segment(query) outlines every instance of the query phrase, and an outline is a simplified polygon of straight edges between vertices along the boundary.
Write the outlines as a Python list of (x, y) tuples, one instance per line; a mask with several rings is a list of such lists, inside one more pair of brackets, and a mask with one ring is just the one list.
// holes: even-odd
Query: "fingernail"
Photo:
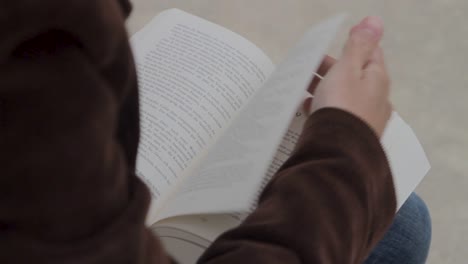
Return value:
[(374, 36), (374, 37), (378, 37), (382, 34), (383, 28), (383, 23), (381, 19), (375, 16), (369, 16), (364, 19), (361, 22), (358, 26), (358, 29), (360, 29)]

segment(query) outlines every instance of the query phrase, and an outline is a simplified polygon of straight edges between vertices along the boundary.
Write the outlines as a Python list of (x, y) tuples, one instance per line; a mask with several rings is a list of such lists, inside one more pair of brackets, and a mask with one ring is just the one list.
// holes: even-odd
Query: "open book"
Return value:
[[(263, 188), (291, 153), (301, 132), (306, 115), (297, 110), (306, 95), (306, 89), (345, 16), (338, 16), (324, 22), (308, 31), (280, 65), (275, 67), (271, 61), (259, 48), (233, 32), (207, 21), (176, 9), (171, 9), (158, 15), (131, 39), (139, 76), (142, 130), (137, 165), (137, 173), (152, 192), (152, 201), (147, 223), (160, 236), (168, 251), (182, 263), (193, 263), (208, 245), (223, 232), (237, 225), (255, 208), (257, 199)], [(382, 139), (388, 155), (395, 182), (399, 208), (428, 171), (429, 165), (423, 150), (413, 132), (395, 112)]]

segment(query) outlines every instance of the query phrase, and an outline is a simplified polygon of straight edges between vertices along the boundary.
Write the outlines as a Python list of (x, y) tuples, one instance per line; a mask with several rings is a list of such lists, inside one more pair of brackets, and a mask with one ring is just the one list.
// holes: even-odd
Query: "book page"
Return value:
[(184, 226), (180, 227), (176, 225), (172, 225), (166, 226), (162, 226), (152, 226), (151, 228), (154, 233), (158, 236), (159, 240), (163, 243), (165, 251), (179, 264), (191, 264), (196, 263), (196, 261), (204, 252), (212, 242), (191, 232), (186, 230)]
[[(228, 214), (196, 215), (188, 215), (161, 220), (150, 227), (160, 238), (169, 254), (175, 258), (180, 264), (191, 264), (195, 262), (211, 244), (215, 240), (223, 233), (230, 229), (237, 227), (248, 215), (248, 213), (232, 213)], [(301, 111), (302, 107), (299, 109), (293, 119), (288, 130), (284, 136), (282, 141), (266, 174), (262, 181), (258, 196), (278, 170), (291, 154), (297, 142), (302, 131), (303, 126), (307, 119), (307, 115)]]
[(262, 85), (273, 70), (273, 64), (263, 52), (241, 37), (221, 27), (178, 10), (168, 10), (157, 17), (146, 27), (132, 38), (132, 47), (134, 51), (139, 81), (141, 128), (141, 135), (137, 163), (137, 173), (150, 188), (153, 200), (147, 223), (155, 222), (155, 216), (165, 200), (181, 181), (195, 159), (202, 158), (204, 152), (231, 122), (240, 110)]
[[(228, 230), (237, 227), (248, 215), (248, 213), (229, 213), (231, 214), (193, 215), (188, 215), (161, 220), (150, 227), (158, 236), (164, 244), (166, 249), (179, 263), (184, 264), (194, 263), (216, 238)], [(302, 107), (299, 109), (293, 119), (288, 130), (285, 135), (265, 176), (262, 181), (258, 196), (263, 189), (281, 166), (291, 154), (297, 142), (302, 131), (303, 126), (307, 119), (307, 115), (302, 112)]]
[(168, 202), (168, 206), (163, 209), (160, 218), (191, 214), (242, 212), (248, 211), (255, 199), (268, 166), (303, 96), (313, 76), (313, 72), (317, 68), (323, 57), (329, 44), (336, 33), (344, 17), (339, 16), (329, 20), (310, 30), (292, 51), (285, 61), (281, 63), (264, 85), (247, 104), (225, 132), (210, 150), (205, 159), (198, 164), (174, 195)]
[(386, 153), (392, 173), (397, 201), (397, 209), (400, 209), (404, 203), (429, 171), (431, 167), (428, 159), (423, 148), (415, 134), (409, 125), (402, 119), (398, 113), (393, 112), (382, 137), (381, 142)]
[[(170, 218), (157, 223), (151, 227), (161, 239), (168, 251), (182, 264), (194, 263), (216, 238), (228, 230), (236, 227), (247, 217), (248, 213), (238, 214), (194, 215)], [(395, 111), (388, 123), (381, 141), (390, 164), (394, 181), (397, 200), (397, 210), (400, 208), (429, 170), (430, 166), (423, 149), (413, 131)], [(296, 113), (270, 165), (257, 194), (258, 198), (271, 179), (291, 155), (299, 139), (308, 116), (300, 107)]]
[[(397, 112), (393, 112), (381, 139), (382, 147), (384, 148), (392, 173), (397, 201), (397, 209), (398, 211), (428, 172), (430, 168), (430, 165), (426, 155), (419, 141), (413, 131), (399, 115)], [(277, 151), (265, 177), (262, 182), (262, 186), (257, 194), (259, 196), (270, 180), (289, 157), (294, 149), (302, 132), (304, 124), (307, 120), (307, 115), (302, 111), (298, 111), (292, 122)]]
[[(261, 185), (257, 193), (257, 197), (260, 197), (261, 193), (266, 186), (275, 174), (291, 155), (298, 141), (303, 129), (304, 124), (307, 120), (308, 116), (303, 110), (300, 106), (293, 119), (276, 152), (264, 178), (262, 180)], [(253, 203), (254, 207), (257, 203), (257, 200)]]
[(178, 263), (185, 264), (190, 264), (194, 263), (220, 234), (239, 225), (246, 216), (242, 216), (223, 214), (215, 215), (194, 215), (178, 217), (160, 221), (150, 227), (161, 240), (164, 245), (165, 249)]

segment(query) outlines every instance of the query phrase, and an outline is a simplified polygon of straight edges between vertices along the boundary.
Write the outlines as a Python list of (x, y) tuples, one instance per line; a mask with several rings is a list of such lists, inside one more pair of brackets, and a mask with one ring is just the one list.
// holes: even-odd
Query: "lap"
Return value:
[(426, 261), (429, 250), (431, 238), (431, 221), (429, 212), (427, 206), (420, 197), (413, 193), (408, 199), (398, 212), (392, 225), (384, 237), (373, 250), (364, 264), (391, 264), (395, 263), (402, 264), (422, 264)]

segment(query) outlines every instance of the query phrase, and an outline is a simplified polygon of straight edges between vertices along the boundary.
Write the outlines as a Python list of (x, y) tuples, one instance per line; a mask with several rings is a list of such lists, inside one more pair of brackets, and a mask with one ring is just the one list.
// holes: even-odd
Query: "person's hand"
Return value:
[(390, 83), (384, 61), (382, 49), (378, 46), (383, 34), (383, 24), (379, 18), (373, 17), (368, 17), (352, 28), (341, 57), (338, 61), (328, 56), (324, 60), (318, 71), (319, 75), (324, 76), (323, 81), (315, 78), (310, 87), (309, 91), (314, 94), (312, 106), (310, 108), (310, 101), (306, 103), (306, 109), (311, 113), (323, 108), (329, 107), (338, 108), (350, 112), (364, 121), (381, 137), (392, 111), (392, 107), (389, 101), (389, 89)]

